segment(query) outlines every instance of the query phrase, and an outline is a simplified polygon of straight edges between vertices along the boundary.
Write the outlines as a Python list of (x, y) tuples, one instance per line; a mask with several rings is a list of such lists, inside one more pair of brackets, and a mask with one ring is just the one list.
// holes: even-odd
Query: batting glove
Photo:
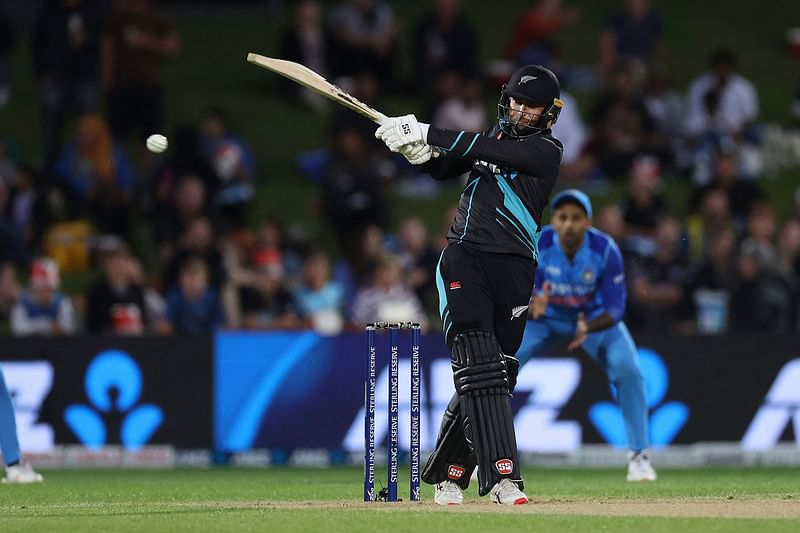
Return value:
[(412, 113), (401, 117), (391, 117), (375, 131), (375, 136), (383, 141), (391, 151), (398, 152), (401, 147), (409, 144), (420, 143), (425, 143), (429, 126), (428, 124), (418, 122), (416, 118)]
[(413, 144), (408, 144), (400, 147), (399, 152), (401, 154), (413, 165), (420, 165), (430, 160), (433, 155), (433, 150), (431, 146), (424, 143), (417, 143)]

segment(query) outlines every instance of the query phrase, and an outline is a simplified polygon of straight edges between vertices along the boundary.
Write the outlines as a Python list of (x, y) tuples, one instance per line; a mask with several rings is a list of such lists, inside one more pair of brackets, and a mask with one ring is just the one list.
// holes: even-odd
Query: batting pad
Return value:
[(512, 413), (509, 401), (509, 382), (505, 358), (493, 333), (487, 330), (467, 330), (454, 338), (451, 356), (455, 387), (459, 398), (464, 434), (479, 466), (479, 492), (481, 496), (488, 494), (492, 487), (503, 478), (520, 479), (520, 472)]

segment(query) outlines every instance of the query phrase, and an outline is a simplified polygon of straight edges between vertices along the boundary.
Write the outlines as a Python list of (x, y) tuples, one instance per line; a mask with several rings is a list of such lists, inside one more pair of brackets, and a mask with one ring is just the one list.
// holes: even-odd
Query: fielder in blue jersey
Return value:
[(630, 457), (627, 479), (631, 481), (652, 481), (657, 478), (646, 451), (648, 444), (648, 414), (644, 382), (633, 340), (622, 319), (626, 304), (625, 277), (621, 252), (611, 237), (591, 226), (592, 206), (587, 194), (575, 189), (568, 189), (556, 195), (551, 202), (551, 225), (543, 228), (539, 243), (539, 259), (531, 308), (532, 319), (528, 322), (525, 333), (526, 341), (517, 355), (522, 365), (534, 356), (550, 341), (560, 338), (572, 338), (567, 349), (572, 350), (580, 347), (605, 370), (611, 383), (615, 385), (629, 445)]
[(6, 465), (6, 472), (1, 483), (26, 483), (41, 482), (44, 478), (32, 469), (29, 464), (21, 462), (21, 454), (17, 434), (14, 409), (10, 394), (6, 386), (2, 372), (0, 369), (0, 452), (2, 452), (3, 460)]

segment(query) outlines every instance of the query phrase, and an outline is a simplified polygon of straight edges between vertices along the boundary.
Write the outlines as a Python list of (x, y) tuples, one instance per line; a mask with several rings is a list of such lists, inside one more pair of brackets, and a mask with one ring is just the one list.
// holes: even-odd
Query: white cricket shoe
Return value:
[(444, 506), (453, 505), (459, 505), (463, 503), (463, 494), (461, 488), (456, 483), (446, 480), (435, 485), (435, 493), (434, 500), (436, 504)]
[(643, 451), (638, 452), (630, 452), (629, 457), (629, 462), (627, 476), (627, 481), (639, 482), (640, 481), (655, 481), (657, 477), (656, 473), (650, 462), (648, 454)]
[(24, 463), (20, 463), (16, 465), (6, 467), (6, 474), (2, 479), (2, 483), (19, 483), (21, 484), (42, 482), (44, 477), (40, 474), (34, 471), (30, 464)]
[(507, 478), (503, 478), (491, 489), (490, 494), (492, 501), (499, 504), (506, 505), (519, 505), (526, 504), (530, 501), (527, 497), (511, 479)]

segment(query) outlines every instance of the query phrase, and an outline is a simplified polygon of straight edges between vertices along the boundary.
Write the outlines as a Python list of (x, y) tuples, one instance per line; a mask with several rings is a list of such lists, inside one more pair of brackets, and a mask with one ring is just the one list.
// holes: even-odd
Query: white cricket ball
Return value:
[(148, 150), (154, 153), (160, 153), (166, 150), (168, 146), (168, 142), (167, 138), (163, 135), (159, 134), (153, 134), (148, 137), (146, 141), (146, 146)]

